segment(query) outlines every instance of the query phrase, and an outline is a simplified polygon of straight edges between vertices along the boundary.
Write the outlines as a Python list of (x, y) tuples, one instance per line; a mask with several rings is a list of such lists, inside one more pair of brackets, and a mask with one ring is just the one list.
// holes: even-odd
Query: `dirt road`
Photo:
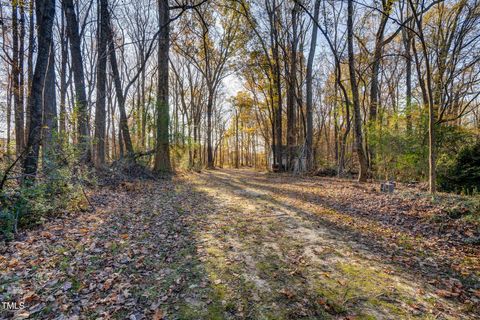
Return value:
[[(420, 205), (409, 205), (409, 201), (376, 193), (367, 186), (334, 179), (306, 178), (267, 174), (246, 170), (213, 170), (198, 174), (179, 175), (169, 180), (126, 183), (114, 190), (102, 189), (90, 197), (97, 210), (60, 218), (46, 223), (41, 229), (26, 232), (19, 241), (9, 244), (1, 258), (0, 299), (25, 302), (26, 308), (13, 313), (3, 312), (4, 318), (73, 319), (381, 319), (475, 319), (478, 308), (478, 247), (459, 244), (455, 237), (446, 241), (429, 231), (430, 226), (414, 214)], [(392, 202), (400, 214), (388, 214)]]

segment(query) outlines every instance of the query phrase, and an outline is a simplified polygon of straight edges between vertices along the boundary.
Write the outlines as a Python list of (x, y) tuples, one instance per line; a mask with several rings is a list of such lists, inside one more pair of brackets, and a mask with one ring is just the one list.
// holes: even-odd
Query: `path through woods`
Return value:
[(123, 183), (114, 190), (105, 188), (90, 195), (96, 210), (62, 217), (45, 223), (40, 229), (27, 232), (0, 253), (0, 297), (17, 297), (26, 303), (26, 308), (13, 314), (3, 313), (3, 318), (78, 319), (396, 319), (402, 318), (439, 319), (474, 319), (479, 309), (479, 246), (462, 242), (470, 231), (454, 232), (446, 221), (439, 227), (429, 218), (442, 212), (423, 198), (406, 198), (409, 192), (399, 190), (403, 196), (378, 194), (368, 183), (360, 185), (350, 181), (324, 178), (307, 178), (268, 174), (245, 170), (214, 170), (198, 174), (178, 175), (169, 180)]

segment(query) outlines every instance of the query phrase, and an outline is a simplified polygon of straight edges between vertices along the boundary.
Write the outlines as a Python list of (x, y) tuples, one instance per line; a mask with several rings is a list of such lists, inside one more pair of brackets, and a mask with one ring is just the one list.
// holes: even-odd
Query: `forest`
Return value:
[(480, 311), (480, 0), (0, 0), (0, 319), (478, 319)]

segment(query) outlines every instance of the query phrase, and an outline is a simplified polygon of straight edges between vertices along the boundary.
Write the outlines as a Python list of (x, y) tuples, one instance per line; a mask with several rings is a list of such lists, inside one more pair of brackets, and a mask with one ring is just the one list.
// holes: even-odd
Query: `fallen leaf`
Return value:
[(12, 268), (18, 265), (19, 261), (20, 260), (14, 259), (13, 259), (9, 261), (8, 266), (10, 268)]
[(440, 297), (449, 298), (454, 297), (458, 297), (459, 295), (459, 293), (451, 292), (446, 290), (440, 289), (436, 291), (436, 294), (440, 296)]
[(41, 232), (40, 236), (49, 239), (53, 238), (53, 236), (50, 232), (44, 231), (42, 232)]
[(109, 290), (111, 288), (113, 281), (113, 279), (107, 279), (104, 284), (103, 286), (103, 290)]
[(284, 295), (289, 299), (293, 298), (296, 295), (293, 292), (286, 288), (281, 290), (278, 292)]
[(33, 301), (38, 299), (38, 297), (35, 293), (34, 291), (28, 291), (23, 297), (23, 301), (26, 303), (31, 303)]
[(337, 280), (337, 281), (340, 285), (345, 286), (346, 285), (346, 281), (342, 280)]
[(156, 309), (154, 314), (152, 320), (160, 320), (164, 319), (164, 314), (162, 310), (158, 308), (159, 309)]

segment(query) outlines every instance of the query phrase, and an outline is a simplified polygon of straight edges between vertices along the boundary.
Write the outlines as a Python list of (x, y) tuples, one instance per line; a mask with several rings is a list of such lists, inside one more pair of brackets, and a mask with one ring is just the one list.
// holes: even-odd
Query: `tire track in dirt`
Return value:
[[(309, 297), (335, 317), (354, 316), (372, 316), (379, 319), (418, 318), (473, 319), (474, 315), (468, 313), (468, 307), (454, 300), (446, 299), (438, 294), (438, 290), (418, 275), (392, 264), (386, 256), (381, 256), (378, 251), (374, 251), (362, 241), (356, 241), (351, 234), (347, 234), (331, 225), (321, 223), (317, 220), (308, 218), (322, 212), (328, 215), (329, 211), (313, 203), (301, 204), (262, 188), (261, 184), (275, 184), (263, 174), (245, 170), (214, 170), (197, 176), (192, 183), (199, 185), (202, 191), (215, 198), (217, 205), (224, 208), (220, 216), (214, 213), (210, 218), (230, 226), (231, 232), (225, 237), (227, 241), (238, 243), (234, 246), (246, 262), (246, 272), (260, 277), (262, 281), (256, 281), (259, 292), (266, 287), (270, 296), (275, 296), (279, 301), (288, 300), (296, 301), (291, 306), (287, 306), (285, 314), (300, 316), (319, 316), (310, 302), (303, 305), (300, 297)], [(288, 270), (287, 278), (278, 281), (275, 263)], [(270, 258), (271, 269), (262, 270), (262, 263), (267, 265)], [(250, 181), (259, 182), (257, 188)], [(234, 234), (241, 234), (241, 240)]]

